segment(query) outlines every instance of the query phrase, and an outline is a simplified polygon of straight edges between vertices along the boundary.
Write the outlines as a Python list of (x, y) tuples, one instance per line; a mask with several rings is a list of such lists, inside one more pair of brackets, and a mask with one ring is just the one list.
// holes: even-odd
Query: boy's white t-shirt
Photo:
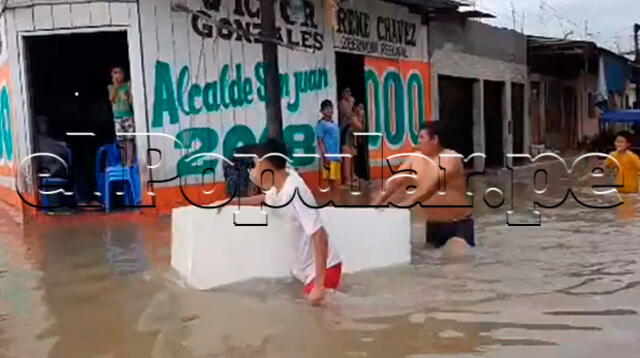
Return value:
[[(278, 215), (282, 215), (291, 224), (289, 228), (294, 236), (301, 238), (296, 243), (297, 262), (292, 270), (293, 275), (306, 285), (312, 282), (315, 277), (315, 250), (312, 235), (318, 231), (323, 225), (319, 210), (313, 207), (317, 206), (314, 196), (306, 184), (294, 169), (287, 168), (288, 176), (282, 189), (278, 192), (275, 186), (265, 194), (265, 203), (271, 206), (285, 206), (279, 209), (272, 210)], [(327, 268), (330, 268), (342, 262), (340, 256), (329, 238), (328, 249)]]

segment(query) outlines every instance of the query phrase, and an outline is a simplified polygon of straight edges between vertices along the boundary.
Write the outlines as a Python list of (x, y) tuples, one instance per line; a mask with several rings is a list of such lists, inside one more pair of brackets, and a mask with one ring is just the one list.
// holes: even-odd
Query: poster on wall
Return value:
[(421, 59), (426, 58), (426, 37), (427, 27), (422, 25), (421, 15), (411, 14), (406, 7), (398, 6), (380, 1), (359, 0), (341, 4), (335, 9), (334, 29), (335, 49), (346, 52), (361, 54), (367, 56), (406, 59)]
[(419, 129), (421, 125), (432, 118), (430, 68), (428, 63), (417, 61), (403, 61), (375, 58), (365, 58), (365, 86), (368, 110), (368, 132), (381, 133), (381, 137), (369, 138), (370, 160), (372, 165), (381, 165), (383, 160), (391, 155), (413, 152), (415, 147), (419, 142)]

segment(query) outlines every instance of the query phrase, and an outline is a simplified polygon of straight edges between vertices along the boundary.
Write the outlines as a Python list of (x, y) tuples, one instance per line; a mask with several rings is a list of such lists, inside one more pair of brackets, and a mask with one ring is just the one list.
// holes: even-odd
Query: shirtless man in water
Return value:
[(372, 203), (376, 206), (385, 205), (390, 202), (401, 207), (410, 207), (417, 203), (427, 207), (417, 206), (417, 213), (427, 221), (427, 243), (437, 248), (444, 248), (445, 255), (454, 256), (464, 255), (469, 247), (475, 247), (474, 226), (469, 199), (466, 194), (466, 182), (462, 160), (458, 153), (444, 148), (448, 134), (444, 124), (440, 121), (434, 121), (422, 126), (420, 132), (418, 150), (411, 155), (397, 171), (395, 175), (388, 179), (384, 189)]

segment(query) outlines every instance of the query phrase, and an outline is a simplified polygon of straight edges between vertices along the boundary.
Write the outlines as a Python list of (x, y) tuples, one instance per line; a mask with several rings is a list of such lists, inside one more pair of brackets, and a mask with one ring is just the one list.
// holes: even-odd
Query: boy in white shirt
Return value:
[[(305, 285), (305, 293), (312, 304), (317, 305), (323, 302), (327, 289), (336, 289), (341, 281), (342, 269), (341, 258), (336, 250), (331, 244), (321, 219), (314, 196), (303, 180), (294, 169), (287, 168), (287, 152), (285, 144), (276, 140), (269, 140), (266, 144), (253, 146), (246, 149), (248, 153), (254, 154), (259, 158), (254, 158), (255, 167), (250, 170), (250, 179), (261, 188), (264, 194), (246, 198), (235, 198), (227, 204), (261, 205), (265, 203), (272, 207), (278, 207), (277, 214), (283, 215), (284, 219), (291, 222), (291, 228), (301, 238), (297, 246), (297, 262), (292, 271), (295, 277)], [(216, 206), (223, 205), (219, 201)]]

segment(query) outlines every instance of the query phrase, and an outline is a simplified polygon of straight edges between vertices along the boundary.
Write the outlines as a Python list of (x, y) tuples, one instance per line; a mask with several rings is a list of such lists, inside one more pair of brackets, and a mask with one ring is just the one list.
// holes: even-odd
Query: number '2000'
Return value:
[[(365, 85), (367, 96), (367, 102), (371, 110), (370, 117), (369, 131), (378, 133), (382, 132), (387, 143), (392, 147), (402, 147), (405, 143), (408, 135), (413, 144), (417, 144), (419, 139), (419, 128), (426, 120), (425, 106), (426, 96), (425, 83), (420, 73), (416, 72), (410, 73), (405, 82), (401, 74), (396, 70), (386, 71), (383, 76), (379, 76), (373, 69), (368, 69), (365, 73)], [(372, 149), (380, 148), (382, 137), (370, 137), (369, 142)]]

